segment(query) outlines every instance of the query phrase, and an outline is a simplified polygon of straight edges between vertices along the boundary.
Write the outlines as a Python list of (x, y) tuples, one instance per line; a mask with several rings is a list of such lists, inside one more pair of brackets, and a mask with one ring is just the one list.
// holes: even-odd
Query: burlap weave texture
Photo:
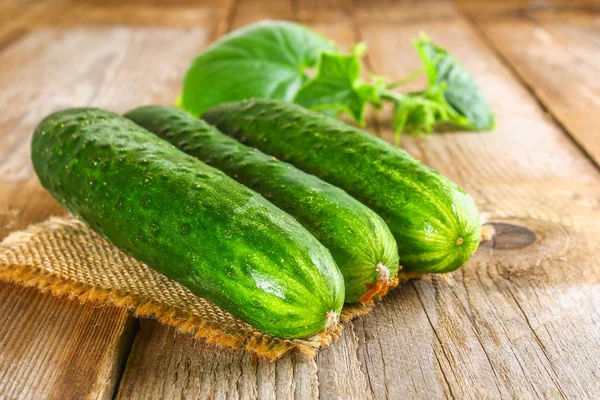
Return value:
[[(0, 245), (0, 279), (36, 287), (54, 294), (102, 304), (130, 308), (136, 316), (154, 317), (164, 324), (168, 324), (207, 342), (233, 348), (243, 348), (259, 356), (274, 359), (294, 349), (312, 357), (320, 347), (336, 339), (342, 331), (340, 326), (305, 340), (286, 340), (269, 336), (246, 324), (207, 300), (196, 296), (184, 287), (157, 272), (111, 245), (81, 222), (70, 216), (52, 218), (21, 231), (10, 234)], [(345, 307), (340, 319), (344, 322), (369, 311), (370, 306)]]

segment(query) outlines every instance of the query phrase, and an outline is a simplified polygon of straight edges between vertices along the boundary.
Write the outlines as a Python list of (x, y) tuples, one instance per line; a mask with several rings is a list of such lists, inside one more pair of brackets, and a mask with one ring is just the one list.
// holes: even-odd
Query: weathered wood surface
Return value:
[(600, 47), (598, 43), (600, 31), (600, 3), (582, 5), (584, 6), (553, 9), (545, 8), (526, 10), (511, 7), (500, 12), (480, 7), (475, 11), (466, 5), (465, 10), (490, 43), (518, 74), (543, 105), (585, 150), (596, 163), (600, 164), (600, 83), (597, 76), (600, 69)]
[[(492, 2), (463, 1), (460, 13), (451, 2), (375, 1), (262, 1), (204, 2), (178, 1), (167, 9), (152, 1), (133, 3), (46, 1), (22, 5), (0, 0), (0, 10), (11, 10), (14, 16), (0, 31), (0, 104), (10, 104), (0, 117), (0, 190), (6, 194), (0, 201), (3, 234), (61, 210), (39, 186), (28, 162), (28, 143), (32, 129), (45, 114), (63, 106), (94, 105), (120, 112), (145, 102), (170, 103), (176, 95), (180, 79), (192, 56), (223, 32), (263, 18), (298, 19), (346, 45), (363, 39), (369, 46), (369, 71), (399, 78), (419, 66), (409, 41), (422, 30), (448, 48), (477, 76), (497, 112), (498, 129), (492, 134), (453, 133), (436, 135), (429, 139), (403, 138), (403, 146), (415, 156), (452, 178), (472, 194), (489, 221), (514, 225), (501, 227), (495, 242), (484, 244), (466, 266), (454, 273), (405, 284), (389, 295), (371, 314), (348, 325), (342, 338), (312, 361), (290, 355), (274, 363), (256, 360), (245, 354), (202, 345), (154, 321), (142, 320), (137, 334), (127, 313), (111, 309), (95, 309), (8, 285), (0, 286), (0, 398), (50, 397), (72, 386), (74, 396), (133, 398), (213, 397), (220, 398), (388, 398), (392, 397), (423, 398), (526, 398), (547, 397), (592, 398), (600, 396), (600, 268), (596, 255), (600, 248), (600, 175), (598, 169), (571, 139), (570, 134), (592, 155), (593, 141), (586, 139), (580, 125), (568, 125), (559, 96), (543, 97), (544, 76), (551, 76), (553, 64), (532, 65), (542, 78), (527, 78), (527, 67), (518, 68), (512, 63), (531, 64), (531, 59), (512, 61), (508, 53), (519, 53), (519, 42), (497, 37), (510, 28), (510, 9), (528, 10), (528, 3), (515, 1), (504, 7)], [(389, 113), (381, 112), (371, 115), (369, 128), (391, 141)], [(552, 35), (576, 54), (577, 42), (566, 34), (563, 25)], [(577, 74), (561, 63), (562, 75)], [(588, 41), (580, 51), (592, 52)], [(578, 84), (584, 85), (588, 75), (581, 75)], [(546, 12), (557, 2), (545, 2)], [(122, 368), (118, 389), (113, 387)], [(588, 115), (596, 111), (588, 101)]]
[(135, 321), (130, 318), (126, 310), (109, 307), (95, 308), (90, 305), (83, 306), (76, 303), (42, 294), (36, 289), (0, 284), (0, 398), (5, 399), (31, 398), (70, 399), (89, 397), (103, 399), (111, 399), (123, 368), (123, 361), (129, 351), (134, 332)]

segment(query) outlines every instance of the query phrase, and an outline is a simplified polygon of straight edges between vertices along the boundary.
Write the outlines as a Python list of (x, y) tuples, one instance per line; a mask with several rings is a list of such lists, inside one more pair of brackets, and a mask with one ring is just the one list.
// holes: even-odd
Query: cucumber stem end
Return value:
[(332, 329), (339, 324), (339, 314), (332, 310), (330, 310), (326, 313), (327, 317), (327, 320), (324, 329), (326, 331), (328, 331)]
[[(398, 286), (399, 281), (397, 276), (393, 277), (390, 276), (390, 269), (381, 263), (376, 264), (377, 274), (377, 279), (374, 283), (366, 284), (368, 290), (359, 298), (359, 302), (364, 303), (370, 302), (374, 299), (379, 299), (384, 296), (388, 292), (390, 288), (394, 288)], [(402, 267), (403, 266), (398, 266), (398, 272)]]

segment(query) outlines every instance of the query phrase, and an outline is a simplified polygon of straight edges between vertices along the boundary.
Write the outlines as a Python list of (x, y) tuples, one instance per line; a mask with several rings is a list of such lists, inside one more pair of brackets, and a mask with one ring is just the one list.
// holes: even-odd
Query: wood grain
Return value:
[(45, 295), (34, 289), (0, 283), (0, 399), (40, 399), (91, 398), (110, 399), (120, 376), (125, 358), (134, 335), (134, 323), (126, 310), (108, 307), (96, 308), (90, 305), (82, 306), (76, 302)]
[[(575, 134), (581, 127), (569, 127), (562, 112), (573, 105), (555, 102), (565, 93), (548, 92), (547, 99), (534, 86), (549, 90), (544, 76), (527, 81), (525, 67), (506, 66), (510, 51), (498, 51), (501, 42), (514, 53), (548, 50), (531, 43), (492, 37), (518, 34), (509, 31), (516, 18), (516, 31), (528, 33), (518, 14), (534, 15), (536, 23), (558, 40), (557, 51), (596, 53), (588, 34), (598, 30), (593, 20), (579, 12), (580, 3), (552, 0), (530, 9), (529, 2), (461, 2), (462, 11), (483, 19), (474, 24), (448, 2), (334, 0), (197, 2), (179, 0), (167, 9), (156, 1), (116, 2), (49, 0), (18, 8), (0, 0), (0, 10), (11, 10), (12, 22), (0, 28), (0, 38), (15, 37), (0, 53), (0, 103), (9, 105), (0, 117), (0, 190), (7, 195), (0, 199), (1, 235), (61, 210), (32, 176), (27, 145), (34, 125), (48, 112), (75, 105), (96, 105), (120, 112), (141, 104), (153, 102), (168, 104), (176, 97), (181, 77), (192, 57), (220, 33), (267, 17), (300, 20), (339, 42), (344, 47), (363, 39), (369, 47), (368, 70), (397, 80), (420, 66), (409, 41), (422, 30), (449, 49), (472, 71), (487, 93), (497, 114), (498, 129), (490, 134), (459, 133), (437, 134), (428, 139), (405, 137), (402, 145), (413, 155), (461, 184), (476, 200), (489, 222), (510, 224), (494, 242), (483, 244), (470, 262), (459, 271), (403, 284), (366, 316), (347, 326), (341, 339), (320, 353), (315, 362), (293, 354), (275, 362), (258, 361), (241, 351), (229, 351), (202, 344), (148, 319), (142, 321), (120, 380), (117, 398), (376, 398), (599, 398), (600, 392), (600, 268), (597, 261), (600, 220), (600, 172), (553, 119)], [(5, 390), (13, 397), (52, 397), (67, 385), (75, 396), (109, 396), (131, 336), (131, 321), (114, 310), (88, 308), (15, 287), (0, 285), (0, 348), (0, 394)], [(389, 109), (371, 115), (369, 128), (391, 141)], [(589, 83), (591, 75), (554, 60), (563, 79), (575, 78), (575, 89)], [(576, 29), (550, 14), (556, 7), (576, 19)], [(576, 139), (591, 153), (591, 139)], [(65, 347), (74, 358), (69, 366), (63, 357)], [(4, 342), (19, 350), (6, 356)], [(406, 88), (417, 89), (425, 83), (422, 78)], [(583, 37), (583, 51), (573, 45)], [(585, 11), (593, 9), (592, 2), (583, 2)], [(598, 70), (594, 60), (583, 67)], [(533, 54), (519, 62), (530, 65)]]
[(600, 30), (600, 7), (579, 9), (548, 8), (538, 9), (522, 9), (517, 13), (490, 14), (481, 10), (469, 14), (477, 26), (494, 47), (524, 81), (546, 108), (587, 152), (596, 163), (600, 165), (600, 115), (597, 111), (600, 107), (600, 84), (597, 77), (600, 66), (600, 48), (597, 43)]
[(185, 335), (178, 334), (171, 328), (163, 326), (152, 320), (143, 320), (128, 361), (117, 398), (121, 399), (170, 398), (242, 398), (278, 399), (291, 398), (307, 399), (314, 397), (317, 391), (317, 383), (315, 373), (316, 367), (314, 363), (300, 355), (293, 356), (289, 355), (275, 362), (255, 359), (247, 352), (230, 350), (202, 344)]
[(493, 2), (481, 0), (454, 0), (462, 9), (470, 10), (468, 12), (485, 13), (491, 12), (512, 13), (528, 12), (532, 10), (539, 11), (550, 10), (548, 11), (589, 10), (598, 10), (598, 0), (546, 0), (537, 2), (533, 2), (529, 0), (506, 0)]

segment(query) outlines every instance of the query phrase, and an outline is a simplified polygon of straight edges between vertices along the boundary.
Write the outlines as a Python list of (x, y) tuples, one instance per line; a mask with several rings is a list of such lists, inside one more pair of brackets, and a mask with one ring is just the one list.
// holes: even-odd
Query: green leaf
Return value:
[(394, 131), (397, 143), (399, 143), (401, 133), (405, 133), (411, 135), (424, 135), (432, 133), (434, 128), (439, 124), (445, 122), (451, 122), (459, 125), (463, 125), (469, 122), (465, 117), (460, 115), (449, 105), (444, 96), (445, 89), (445, 84), (438, 86), (433, 86), (423, 92), (415, 93), (399, 93), (388, 91), (382, 92), (382, 98), (393, 101), (394, 103), (393, 119)]
[(485, 95), (471, 74), (446, 50), (438, 46), (423, 34), (414, 43), (427, 73), (430, 86), (445, 84), (446, 88), (444, 96), (448, 103), (457, 113), (466, 118), (466, 122), (457, 123), (463, 128), (473, 130), (484, 130), (493, 129), (495, 124), (495, 118)]
[(268, 21), (251, 25), (224, 36), (195, 58), (185, 77), (182, 91), (176, 105), (198, 117), (211, 106), (226, 102), (242, 100), (253, 97), (275, 98), (291, 101), (308, 77), (305, 70), (316, 65), (320, 51), (336, 52), (336, 47), (330, 40), (301, 25), (289, 22), (277, 21)]
[(346, 55), (327, 53), (321, 53), (315, 76), (304, 85), (297, 94), (294, 101), (302, 106), (316, 110), (331, 110), (347, 113), (359, 123), (364, 125), (364, 110), (368, 102), (380, 103), (377, 89), (372, 85), (365, 83), (360, 76), (362, 67), (359, 57), (366, 50), (364, 45), (357, 45), (354, 50), (354, 54)]

